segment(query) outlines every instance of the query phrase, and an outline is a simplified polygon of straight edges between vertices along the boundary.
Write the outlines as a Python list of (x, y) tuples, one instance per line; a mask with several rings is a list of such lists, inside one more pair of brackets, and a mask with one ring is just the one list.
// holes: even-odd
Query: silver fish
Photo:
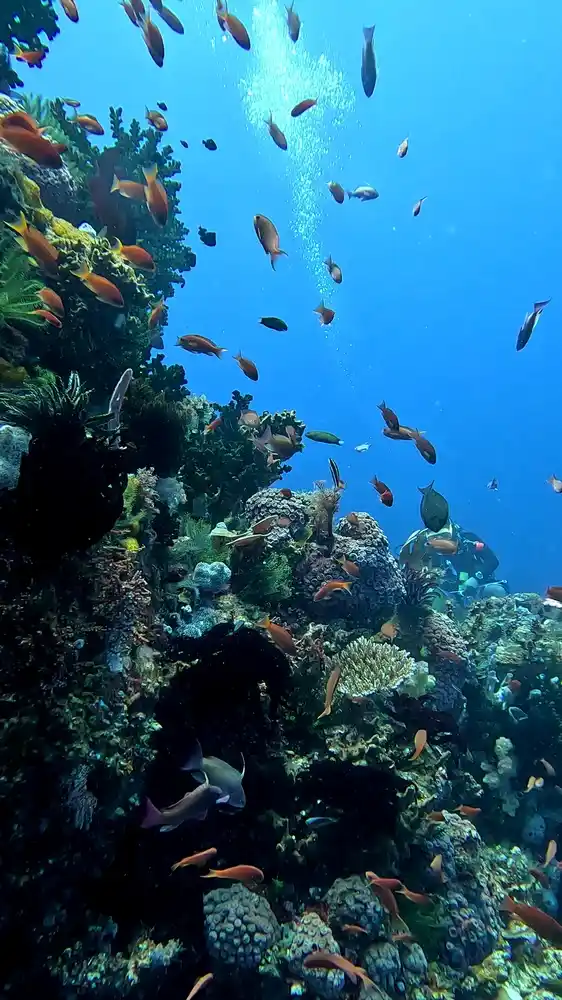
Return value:
[(208, 757), (203, 756), (201, 745), (197, 742), (194, 751), (182, 769), (191, 772), (195, 780), (202, 782), (210, 782), (211, 786), (218, 786), (221, 790), (221, 794), (227, 796), (228, 805), (239, 810), (245, 806), (246, 799), (242, 783), (245, 772), (244, 758), (242, 758), (243, 768), (241, 772), (223, 760), (214, 756)]
[(206, 818), (209, 808), (216, 804), (226, 803), (229, 797), (220, 787), (210, 784), (207, 778), (204, 784), (189, 792), (177, 802), (160, 810), (148, 798), (146, 805), (146, 815), (141, 824), (142, 828), (147, 829), (160, 826), (160, 832), (168, 832), (175, 829), (186, 821), (202, 820)]
[(375, 25), (363, 28), (364, 40), (361, 69), (361, 78), (364, 91), (367, 97), (372, 96), (376, 85), (377, 75), (376, 58), (374, 48), (374, 35)]
[(356, 446), (355, 446), (354, 450), (359, 453), (363, 453), (368, 451), (370, 447), (370, 443), (363, 443)]
[(361, 201), (368, 201), (377, 199), (380, 196), (377, 190), (370, 186), (361, 186), (352, 191), (347, 191), (348, 198), (355, 198)]

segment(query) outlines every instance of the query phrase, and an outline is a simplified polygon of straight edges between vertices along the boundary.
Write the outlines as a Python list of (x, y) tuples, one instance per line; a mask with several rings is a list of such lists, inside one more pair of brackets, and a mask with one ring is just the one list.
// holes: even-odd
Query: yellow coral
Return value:
[(137, 553), (141, 551), (141, 546), (136, 538), (132, 537), (129, 537), (123, 540), (122, 545), (125, 550), (132, 553)]
[(71, 223), (66, 220), (53, 216), (50, 225), (51, 230), (57, 237), (68, 241), (74, 245), (78, 244), (84, 248), (84, 250), (90, 251), (95, 240), (88, 232), (74, 227)]

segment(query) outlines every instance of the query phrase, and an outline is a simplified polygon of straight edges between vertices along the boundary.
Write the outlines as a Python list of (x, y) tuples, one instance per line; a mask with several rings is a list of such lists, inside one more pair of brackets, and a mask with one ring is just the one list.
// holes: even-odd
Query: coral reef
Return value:
[(205, 937), (210, 956), (214, 959), (218, 966), (230, 971), (250, 970), (258, 967), (268, 949), (274, 944), (279, 934), (279, 925), (266, 899), (252, 892), (243, 885), (237, 884), (230, 887), (212, 890), (205, 895), (203, 905), (205, 920)]
[[(48, 39), (52, 40), (58, 32), (57, 16), (50, 0), (46, 2), (39, 0), (25, 0), (25, 4), (21, 3), (8, 5), (3, 10), (0, 16), (0, 44), (7, 53), (12, 54), (15, 50), (15, 44), (20, 43), (24, 48), (28, 47), (34, 49), (40, 44), (39, 33), (45, 33)], [(0, 74), (0, 91), (10, 88), (23, 85), (7, 56), (1, 65)]]
[(313, 995), (330, 999), (339, 995), (344, 988), (344, 974), (339, 970), (306, 969), (302, 964), (307, 955), (316, 950), (323, 950), (333, 954), (340, 954), (340, 948), (329, 928), (315, 911), (304, 912), (301, 918), (293, 922), (288, 931), (288, 938), (285, 948), (286, 961), (290, 972), (304, 980)]
[(338, 690), (342, 693), (354, 697), (376, 694), (382, 697), (390, 695), (394, 692), (417, 698), (431, 690), (432, 684), (426, 664), (417, 664), (407, 652), (394, 645), (388, 644), (374, 637), (367, 638), (362, 637), (347, 645), (332, 661), (333, 667), (340, 668), (342, 675)]

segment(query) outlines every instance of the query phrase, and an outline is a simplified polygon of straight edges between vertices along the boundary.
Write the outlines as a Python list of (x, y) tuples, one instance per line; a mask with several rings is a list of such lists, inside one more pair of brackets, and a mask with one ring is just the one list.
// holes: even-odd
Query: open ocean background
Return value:
[[(395, 547), (420, 525), (418, 488), (432, 481), (448, 497), (454, 521), (482, 536), (501, 559), (497, 577), (507, 577), (512, 590), (539, 590), (561, 582), (560, 543), (562, 500), (544, 482), (553, 472), (562, 478), (562, 451), (558, 421), (562, 364), (561, 240), (562, 118), (560, 114), (560, 50), (562, 7), (557, 0), (501, 0), (470, 2), (443, 0), (298, 0), (302, 31), (296, 47), (288, 37), (283, 4), (274, 0), (237, 0), (231, 8), (249, 28), (253, 50), (247, 54), (219, 30), (212, 0), (171, 3), (187, 30), (182, 38), (165, 29), (166, 64), (159, 70), (116, 0), (82, 0), (79, 33), (65, 19), (42, 72), (25, 71), (26, 90), (81, 100), (81, 113), (95, 114), (109, 133), (108, 105), (123, 106), (126, 124), (163, 100), (168, 106), (169, 140), (182, 164), (181, 205), (198, 263), (170, 305), (165, 360), (184, 364), (190, 389), (226, 403), (233, 389), (253, 393), (256, 410), (293, 407), (310, 428), (334, 431), (346, 441), (340, 449), (309, 442), (283, 485), (307, 490), (316, 479), (329, 479), (328, 456), (334, 456), (348, 485), (342, 510), (367, 510), (376, 515)], [(384, 398), (404, 422), (425, 431), (439, 453), (436, 467), (427, 466), (412, 444), (384, 440), (377, 404)], [(374, 24), (379, 77), (374, 96), (367, 101), (360, 80), (362, 26)], [(272, 270), (252, 228), (256, 212), (273, 219), (288, 255)], [(185, 332), (204, 334), (229, 350), (222, 360), (190, 355), (173, 345)], [(370, 183), (381, 192), (378, 202), (335, 204), (326, 187), (332, 178), (348, 188)], [(535, 301), (553, 297), (525, 351), (515, 352), (516, 331)], [(239, 350), (257, 363), (261, 379), (254, 388), (231, 358)], [(368, 482), (375, 473), (394, 490), (395, 507), (384, 509)], [(270, 110), (289, 141), (287, 153), (276, 148), (263, 122)], [(337, 313), (333, 325), (322, 329), (313, 311), (322, 297)], [(280, 315), (289, 325), (288, 333), (274, 333), (257, 324), (261, 315)], [(292, 121), (290, 107), (306, 97), (319, 97), (319, 107)], [(343, 268), (343, 285), (334, 286), (321, 262), (329, 255)], [(217, 247), (207, 249), (197, 238), (198, 225), (217, 231)], [(395, 149), (409, 135), (408, 157), (400, 161)], [(428, 197), (417, 220), (412, 218), (412, 207), (420, 196)], [(218, 151), (207, 152), (200, 140), (213, 137)], [(352, 447), (370, 440), (372, 448), (357, 455)], [(500, 480), (498, 493), (485, 489), (492, 476)]]

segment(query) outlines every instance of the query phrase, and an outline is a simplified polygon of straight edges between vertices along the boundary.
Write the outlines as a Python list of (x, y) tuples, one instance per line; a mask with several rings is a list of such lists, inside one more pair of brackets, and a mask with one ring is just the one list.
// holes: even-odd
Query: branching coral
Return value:
[(406, 694), (413, 693), (415, 697), (419, 697), (431, 687), (426, 665), (418, 665), (408, 653), (394, 645), (382, 643), (373, 637), (361, 637), (351, 643), (333, 658), (333, 667), (341, 668), (340, 692), (352, 696), (364, 696), (374, 694), (385, 696), (397, 691)]
[[(2, 4), (0, 12), (0, 43), (11, 55), (15, 50), (16, 43), (20, 43), (24, 47), (34, 49), (43, 44), (39, 37), (39, 33), (45, 33), (48, 39), (52, 40), (58, 32), (57, 16), (50, 0), (25, 0), (25, 3), (18, 3)], [(7, 60), (0, 67), (0, 88), (22, 86), (22, 82), (15, 71)]]

